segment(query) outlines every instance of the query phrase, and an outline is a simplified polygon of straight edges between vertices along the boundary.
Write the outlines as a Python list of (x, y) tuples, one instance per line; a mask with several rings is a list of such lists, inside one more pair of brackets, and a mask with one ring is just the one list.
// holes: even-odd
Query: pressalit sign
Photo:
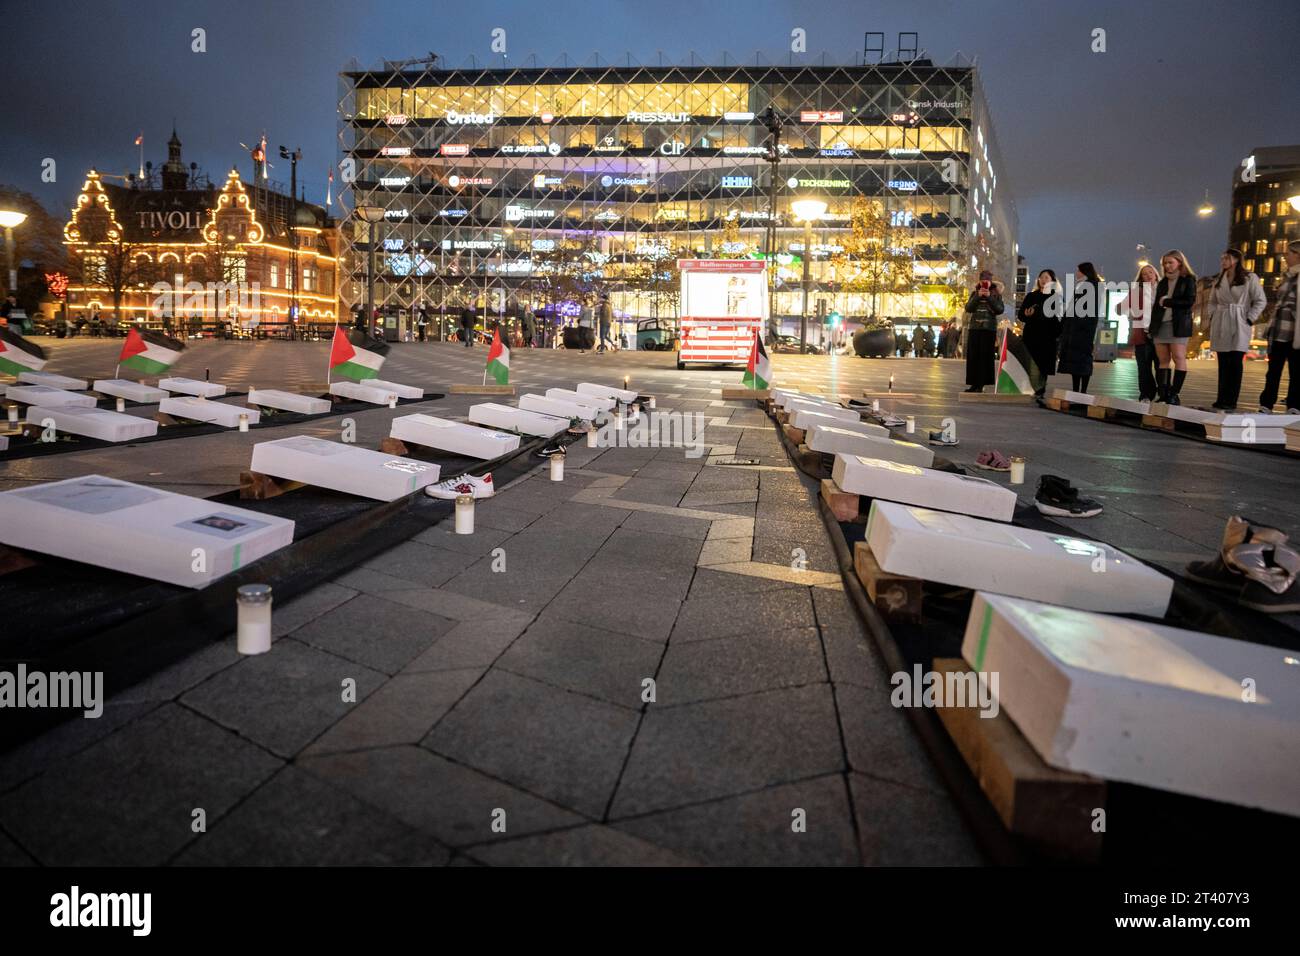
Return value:
[(685, 123), (691, 121), (691, 114), (683, 112), (649, 112), (631, 111), (626, 114), (626, 122), (649, 124), (678, 123)]

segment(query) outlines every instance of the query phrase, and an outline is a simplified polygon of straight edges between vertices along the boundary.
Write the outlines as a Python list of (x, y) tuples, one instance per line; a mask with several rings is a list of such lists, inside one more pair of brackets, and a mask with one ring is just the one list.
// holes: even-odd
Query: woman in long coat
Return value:
[(1072, 376), (1072, 391), (1086, 392), (1093, 369), (1094, 346), (1099, 317), (1105, 306), (1101, 300), (1104, 294), (1099, 276), (1092, 262), (1082, 262), (1076, 268), (1074, 298), (1062, 322), (1057, 371)]
[(1021, 338), (1039, 374), (1034, 394), (1040, 397), (1044, 395), (1048, 378), (1056, 372), (1056, 354), (1061, 325), (1058, 310), (1048, 307), (1048, 303), (1056, 292), (1057, 280), (1053, 269), (1044, 269), (1038, 275), (1034, 289), (1025, 295), (1020, 307), (1018, 317), (1023, 327)]
[(1227, 249), (1221, 257), (1221, 271), (1210, 291), (1209, 310), (1211, 318), (1210, 346), (1216, 354), (1218, 377), (1218, 391), (1213, 407), (1224, 411), (1237, 408), (1242, 381), (1244, 352), (1249, 351), (1253, 325), (1266, 307), (1266, 299), (1259, 277), (1244, 270), (1242, 254), (1237, 249)]

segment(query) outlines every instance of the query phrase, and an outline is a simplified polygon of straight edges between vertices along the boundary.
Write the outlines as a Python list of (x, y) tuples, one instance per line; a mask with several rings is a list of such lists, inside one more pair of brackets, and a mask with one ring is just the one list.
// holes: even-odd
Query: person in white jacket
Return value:
[(1244, 270), (1242, 253), (1229, 247), (1221, 256), (1221, 270), (1211, 289), (1209, 301), (1210, 325), (1210, 347), (1216, 353), (1218, 372), (1218, 389), (1214, 409), (1229, 411), (1237, 407), (1242, 382), (1244, 354), (1250, 347), (1254, 322), (1260, 317), (1266, 305), (1266, 298), (1259, 277)]
[(1130, 342), (1134, 348), (1134, 356), (1138, 374), (1139, 401), (1153, 401), (1157, 396), (1157, 380), (1156, 371), (1158, 363), (1155, 347), (1148, 333), (1156, 285), (1159, 280), (1159, 274), (1154, 266), (1148, 263), (1143, 265), (1130, 287), (1129, 293), (1121, 306), (1121, 312), (1130, 319)]

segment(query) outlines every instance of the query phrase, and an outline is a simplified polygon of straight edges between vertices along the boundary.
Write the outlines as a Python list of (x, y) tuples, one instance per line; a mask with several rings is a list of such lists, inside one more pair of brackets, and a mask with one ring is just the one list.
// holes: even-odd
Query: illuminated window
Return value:
[(1264, 273), (1272, 273), (1275, 269), (1275, 257), (1270, 256), (1265, 260), (1264, 269)]
[(245, 282), (247, 277), (245, 256), (224, 256), (222, 260), (223, 278), (225, 282)]
[(1242, 263), (1244, 267), (1247, 272), (1251, 272), (1255, 271), (1255, 260), (1251, 258), (1246, 260)]
[(107, 282), (107, 263), (103, 256), (91, 254), (85, 254), (84, 259), (84, 270), (87, 283), (101, 284)]
[(315, 290), (317, 273), (316, 268), (309, 266), (303, 266), (302, 287), (303, 291), (310, 292)]
[(278, 288), (279, 278), (279, 264), (275, 262), (272, 262), (269, 267), (269, 283), (272, 288)]
[(1276, 215), (1280, 217), (1287, 215), (1292, 211), (1289, 202), (1286, 200), (1279, 200), (1277, 203)]
[(1269, 216), (1271, 213), (1271, 203), (1267, 202), (1263, 202), (1258, 205), (1258, 217), (1263, 218)]
[(1260, 239), (1255, 241), (1255, 246), (1254, 250), (1256, 255), (1265, 255), (1268, 251), (1268, 241), (1264, 239)]
[(1244, 221), (1250, 221), (1253, 219), (1253, 215), (1254, 207), (1250, 206), (1246, 206), (1244, 209)]

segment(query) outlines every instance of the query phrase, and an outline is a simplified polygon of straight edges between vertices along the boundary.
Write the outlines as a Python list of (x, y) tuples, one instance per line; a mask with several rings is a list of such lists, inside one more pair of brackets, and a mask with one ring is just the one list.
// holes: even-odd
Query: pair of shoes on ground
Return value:
[(980, 452), (973, 466), (985, 470), (999, 472), (1007, 472), (1011, 471), (1009, 459), (998, 450), (994, 449)]
[(1253, 523), (1248, 519), (1234, 515), (1227, 520), (1219, 554), (1210, 560), (1190, 562), (1185, 569), (1188, 577), (1197, 582), (1230, 594), (1237, 604), (1267, 613), (1284, 613), (1300, 611), (1300, 583), (1296, 578), (1300, 570), (1300, 555), (1280, 530)]
[(880, 422), (885, 428), (902, 427), (906, 424), (905, 419), (895, 414), (882, 412), (879, 417)]
[(494, 491), (491, 472), (480, 477), (466, 474), (426, 486), (425, 491), (427, 496), (438, 499), (453, 500), (465, 493), (476, 499), (493, 497)]
[(953, 447), (960, 444), (959, 440), (954, 436), (945, 431), (934, 431), (928, 433), (928, 440), (930, 444), (945, 447)]
[(1094, 500), (1080, 496), (1077, 489), (1061, 476), (1043, 475), (1040, 479), (1035, 498), (1035, 504), (1040, 513), (1052, 516), (1075, 518), (1091, 517), (1101, 513), (1103, 509), (1101, 504)]
[[(1266, 407), (1261, 405), (1258, 410), (1260, 414), (1273, 414), (1273, 409), (1270, 407)], [(1294, 415), (1300, 415), (1300, 409), (1294, 408), (1287, 408), (1285, 414)]]

